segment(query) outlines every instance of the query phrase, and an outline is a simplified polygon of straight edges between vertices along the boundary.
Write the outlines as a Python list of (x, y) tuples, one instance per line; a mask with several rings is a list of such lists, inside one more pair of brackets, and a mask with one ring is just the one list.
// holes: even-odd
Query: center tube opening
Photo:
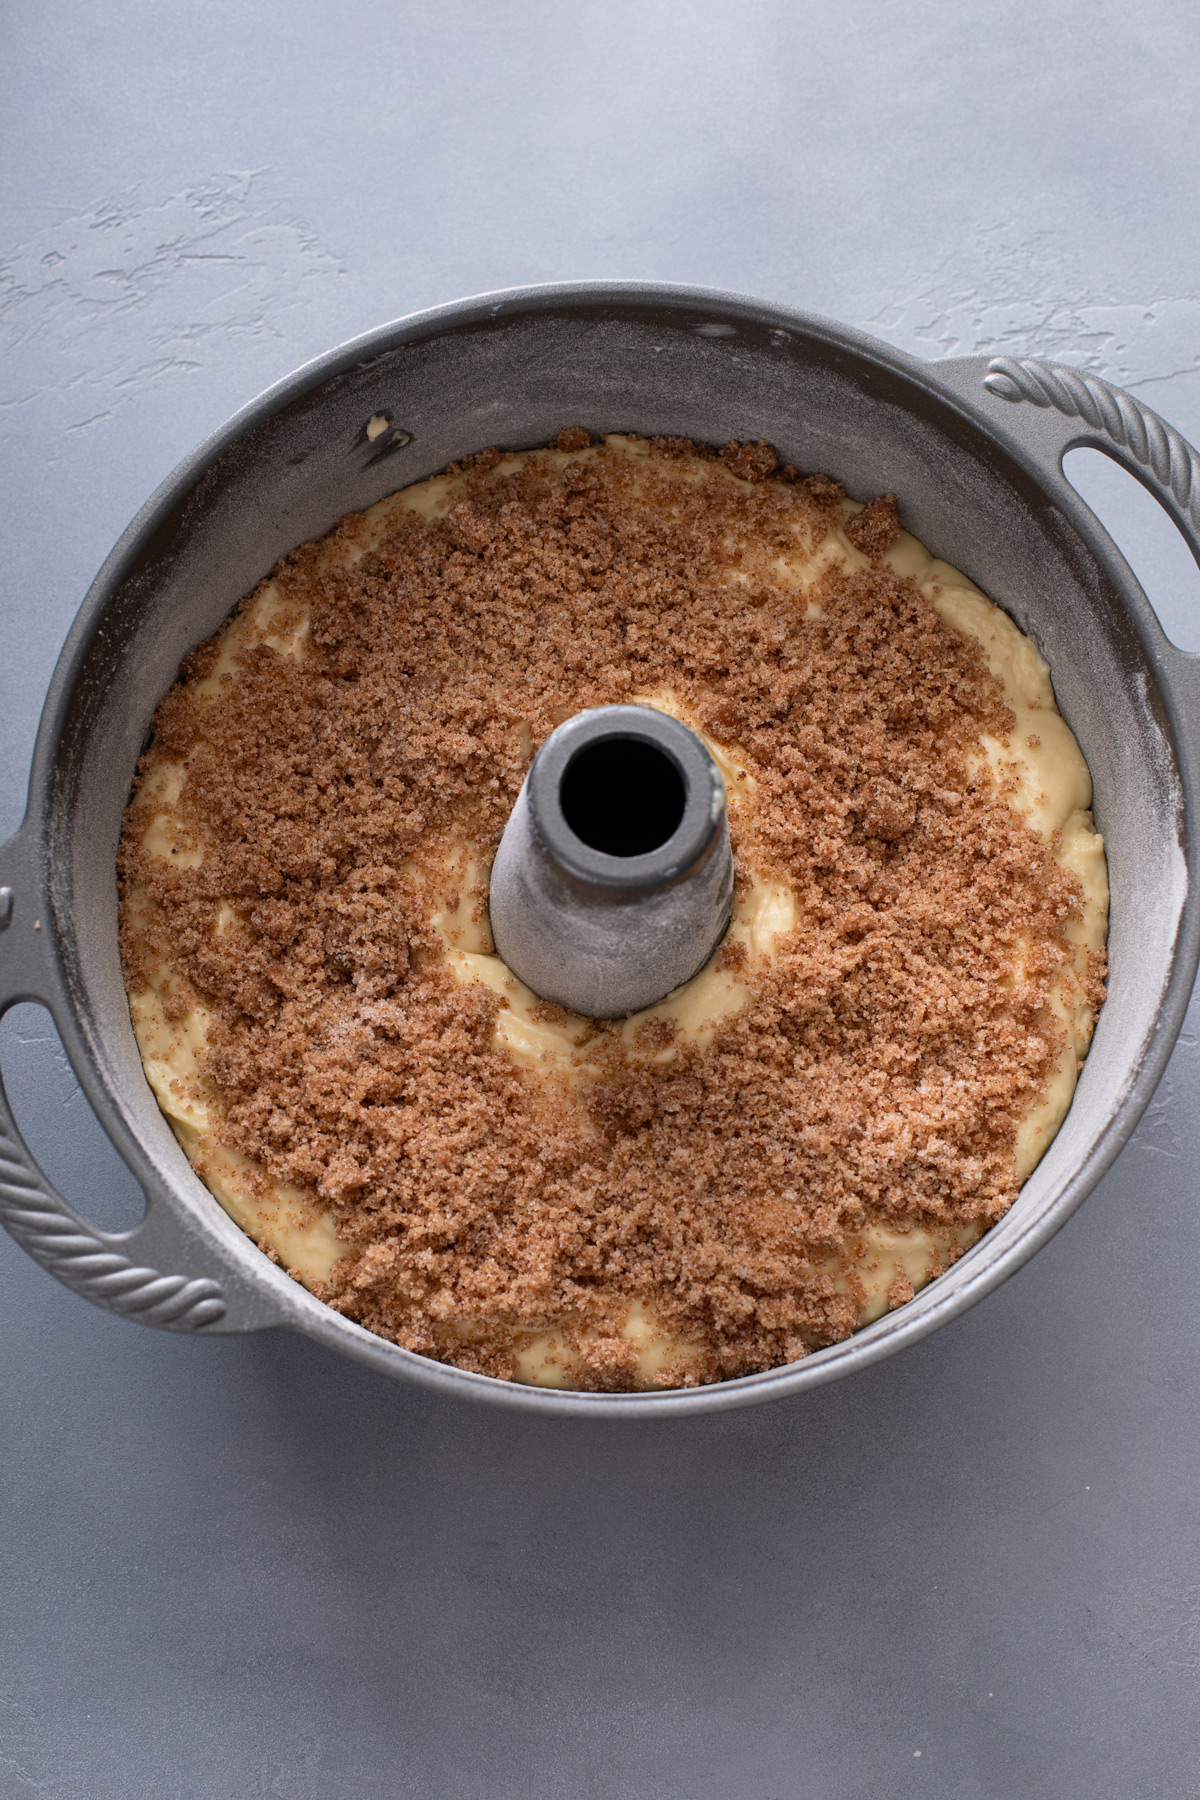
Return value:
[(588, 848), (616, 857), (634, 857), (655, 851), (675, 834), (683, 818), (687, 800), (685, 783), (674, 761), (654, 744), (632, 737), (612, 736), (586, 746), (570, 761), (562, 777), (559, 793), (562, 814), (569, 828)]

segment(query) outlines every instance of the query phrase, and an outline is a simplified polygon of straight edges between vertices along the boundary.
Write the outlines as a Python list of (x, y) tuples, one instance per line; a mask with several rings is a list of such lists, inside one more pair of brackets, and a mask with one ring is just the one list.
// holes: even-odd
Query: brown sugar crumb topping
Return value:
[(750, 481), (758, 481), (766, 478), (776, 468), (778, 459), (772, 446), (762, 441), (753, 444), (733, 442), (726, 444), (721, 454), (722, 460), (734, 474)]
[[(162, 753), (189, 761), (177, 813), (207, 848), (199, 868), (176, 867), (141, 850), (136, 798), (121, 849), (121, 881), (152, 896), (150, 925), (122, 933), (130, 985), (163, 958), (211, 1014), (206, 1069), (220, 1096), (222, 1141), (257, 1162), (263, 1179), (314, 1193), (356, 1252), (336, 1267), (322, 1297), (385, 1338), (467, 1369), (511, 1376), (516, 1329), (566, 1318), (594, 1388), (630, 1386), (635, 1368), (613, 1307), (641, 1297), (682, 1341), (702, 1346), (700, 1379), (741, 1375), (798, 1357), (855, 1329), (856, 1298), (833, 1281), (830, 1262), (864, 1226), (987, 1226), (1013, 1203), (1016, 1122), (1043, 1091), (1063, 1040), (1047, 1001), (1081, 892), (995, 790), (969, 779), (967, 755), (983, 731), (1004, 738), (1013, 722), (977, 645), (946, 627), (914, 585), (883, 568), (825, 574), (817, 617), (771, 574), (780, 553), (820, 542), (842, 490), (822, 477), (770, 479), (763, 446), (741, 446), (746, 481), (689, 485), (684, 507), (668, 461), (695, 448), (655, 445), (664, 462), (603, 455), (562, 466), (534, 457), (497, 479), (498, 451), (462, 460), (463, 493), (445, 519), (397, 510), (387, 537), (354, 568), (329, 568), (315, 544), (294, 551), (274, 571), (283, 598), (311, 612), (309, 651), (298, 661), (256, 647), (216, 701), (194, 693), (215, 652), (202, 645), (158, 710), (146, 768)], [(502, 997), (480, 985), (456, 985), (440, 962), (424, 885), (462, 840), (490, 860), (536, 746), (565, 715), (664, 686), (737, 756), (756, 785), (732, 822), (736, 863), (790, 884), (799, 922), (767, 970), (738, 969), (752, 996), (707, 1047), (677, 1043), (672, 1060), (648, 1061), (674, 1034), (648, 1026), (634, 1061), (612, 1028), (597, 1025), (576, 1090), (522, 1071), (492, 1036)], [(756, 547), (737, 586), (726, 575), (732, 541)], [(873, 503), (875, 543), (896, 517), (891, 496)], [(1104, 958), (1094, 956), (1086, 987), (1098, 1005)], [(570, 453), (587, 441), (578, 430), (557, 440)], [(889, 1303), (912, 1293), (899, 1273)]]
[(860, 512), (846, 522), (843, 528), (846, 536), (863, 554), (873, 558), (881, 555), (893, 542), (899, 531), (899, 525), (896, 498), (894, 494), (887, 494), (874, 499)]

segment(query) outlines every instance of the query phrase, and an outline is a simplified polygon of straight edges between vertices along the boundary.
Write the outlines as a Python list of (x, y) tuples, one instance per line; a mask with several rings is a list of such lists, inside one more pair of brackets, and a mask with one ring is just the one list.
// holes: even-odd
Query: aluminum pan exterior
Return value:
[[(749, 1404), (819, 1384), (892, 1353), (961, 1312), (1018, 1267), (1064, 1222), (1124, 1144), (1161, 1074), (1187, 1004), (1197, 962), (1196, 899), (1184, 893), (1183, 848), (1195, 842), (1197, 684), (1193, 660), (1172, 649), (1117, 551), (1060, 474), (1062, 450), (1095, 437), (1026, 409), (1013, 410), (982, 389), (982, 367), (922, 364), (841, 326), (735, 296), (640, 284), (583, 284), (486, 296), (388, 325), (301, 369), (244, 410), (182, 466), (134, 520), (95, 583), (65, 646), (49, 695), (36, 750), (26, 824), (19, 835), (39, 863), (57, 930), (25, 981), (53, 1010), (77, 1076), (152, 1201), (148, 1225), (166, 1256), (184, 1228), (190, 1255), (208, 1253), (235, 1302), (221, 1330), (289, 1324), (383, 1371), (450, 1392), (550, 1413), (671, 1416)], [(306, 465), (319, 460), (320, 447), (294, 438), (317, 417), (346, 422), (370, 393), (408, 431), (398, 373), (411, 353), (530, 323), (600, 319), (631, 338), (635, 325), (689, 333), (690, 375), (661, 400), (671, 418), (613, 417), (596, 423), (688, 431), (688, 418), (703, 417), (713, 370), (747, 364), (749, 351), (820, 358), (867, 414), (878, 419), (883, 389), (901, 391), (913, 429), (900, 445), (911, 456), (942, 434), (951, 462), (965, 455), (1042, 511), (1068, 553), (1088, 565), (1085, 596), (1124, 682), (1141, 685), (1139, 707), (1147, 743), (1158, 733), (1157, 766), (1142, 785), (1160, 810), (1162, 868), (1175, 844), (1175, 878), (1158, 910), (1158, 971), (1143, 968), (1140, 1024), (1122, 1082), (1111, 1092), (1074, 1164), (1025, 1204), (1036, 1176), (1009, 1217), (910, 1306), (803, 1363), (702, 1389), (660, 1395), (575, 1395), (532, 1390), (461, 1373), (385, 1344), (317, 1302), (274, 1268), (230, 1222), (192, 1174), (147, 1092), (110, 966), (107, 998), (98, 990), (96, 967), (111, 936), (116, 894), (96, 878), (102, 858), (81, 856), (81, 813), (100, 758), (123, 798), (149, 712), (180, 660), (168, 644), (140, 688), (147, 709), (115, 709), (105, 700), (110, 679), (132, 647), (145, 645), (163, 574), (195, 542), (207, 508), (254, 474), (248, 446), (293, 432), (288, 468), (265, 513), (243, 519), (261, 554), (265, 536), (284, 549), (324, 526), (296, 529)], [(805, 442), (805, 466), (826, 466), (860, 490), (897, 484), (917, 535), (968, 569), (1022, 624), (1044, 627), (1047, 619), (1022, 615), (1020, 561), (1005, 573), (972, 565), (940, 530), (929, 490), (883, 468), (869, 429), (845, 431), (845, 419), (811, 420), (799, 439), (779, 404), (773, 430), (746, 406), (746, 419), (730, 418), (726, 435), (767, 435), (791, 455), (793, 440)], [(373, 498), (429, 472), (491, 437), (478, 429), (496, 395), (478, 380), (459, 438), (419, 430), (383, 458), (359, 454), (354, 477)], [(543, 441), (573, 416), (535, 419), (524, 442)], [(526, 389), (535, 389), (540, 371), (536, 356), (516, 368)], [(207, 629), (229, 608), (214, 594)]]

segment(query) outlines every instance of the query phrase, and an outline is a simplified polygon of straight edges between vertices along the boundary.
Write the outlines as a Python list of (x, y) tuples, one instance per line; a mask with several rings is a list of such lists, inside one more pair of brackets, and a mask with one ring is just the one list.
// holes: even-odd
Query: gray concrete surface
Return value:
[[(115, 1322), (61, 1290), (5, 1239), (0, 1243), (0, 1800), (901, 1800), (1182, 1800), (1200, 1793), (1200, 1222), (1197, 1215), (1200, 1079), (1195, 1014), (1137, 1138), (1070, 1226), (1005, 1289), (917, 1350), (800, 1402), (673, 1428), (526, 1422), (431, 1401), (290, 1338), (190, 1342)], [(1191, 436), (1200, 436), (1200, 242), (1196, 222), (1200, 14), (1184, 0), (996, 0), (988, 9), (910, 0), (573, 0), (172, 3), (8, 0), (0, 62), (0, 423), (4, 501), (0, 683), (0, 834), (16, 825), (40, 702), (70, 617), (107, 549), (154, 484), (224, 415), (303, 359), (390, 316), (474, 290), (577, 275), (646, 276), (727, 286), (831, 314), (927, 355), (998, 349), (1048, 353), (1124, 380)], [(102, 1224), (130, 1216), (132, 1185), (84, 1107), (43, 1017), (23, 1008), (0, 1025), (5, 1081), (49, 1171)], [(1126, 545), (1178, 641), (1200, 646), (1200, 579), (1133, 483), (1086, 460), (1080, 479)]]

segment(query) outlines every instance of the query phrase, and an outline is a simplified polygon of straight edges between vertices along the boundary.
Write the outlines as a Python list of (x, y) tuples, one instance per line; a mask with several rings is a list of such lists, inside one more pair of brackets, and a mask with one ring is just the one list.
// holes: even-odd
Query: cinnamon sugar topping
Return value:
[[(125, 968), (131, 991), (168, 964), (177, 1018), (202, 1007), (209, 1023), (202, 1064), (222, 1144), (248, 1159), (258, 1184), (298, 1190), (329, 1211), (346, 1254), (317, 1292), (348, 1316), (409, 1349), (494, 1376), (516, 1374), (523, 1335), (555, 1326), (571, 1352), (574, 1385), (621, 1389), (639, 1379), (626, 1319), (643, 1306), (688, 1356), (662, 1362), (662, 1384), (738, 1376), (798, 1357), (855, 1329), (863, 1292), (854, 1271), (864, 1229), (939, 1232), (950, 1257), (1013, 1204), (1017, 1123), (1044, 1091), (1065, 1039), (1050, 992), (1070, 967), (1080, 888), (970, 759), (984, 734), (1005, 742), (1013, 717), (977, 643), (946, 626), (915, 584), (880, 564), (856, 571), (834, 558), (804, 595), (786, 577), (787, 560), (821, 545), (842, 500), (836, 482), (776, 477), (769, 445), (727, 446), (718, 462), (677, 440), (635, 457), (596, 452), (577, 428), (544, 455), (464, 458), (442, 517), (397, 506), (353, 567), (337, 557), (367, 540), (359, 517), (281, 561), (272, 631), (220, 674), (216, 640), (192, 655), (159, 710), (121, 848)], [(429, 896), (459, 918), (471, 910), (469, 886), (446, 881), (465, 847), (486, 871), (534, 750), (565, 716), (661, 688), (733, 759), (740, 785), (730, 824), (740, 882), (769, 877), (795, 896), (796, 926), (764, 964), (727, 951), (749, 1000), (702, 1044), (653, 1019), (628, 1043), (615, 1025), (580, 1021), (579, 1077), (520, 1066), (495, 1034), (506, 992), (451, 975)], [(187, 771), (171, 810), (178, 855), (151, 854), (144, 837), (154, 771), (169, 760)], [(898, 529), (890, 494), (844, 523), (845, 537), (876, 560)], [(1102, 955), (1089, 954), (1078, 979), (1092, 1007), (1102, 998)], [(898, 1263), (889, 1304), (909, 1299), (913, 1285)]]
[(889, 547), (898, 533), (899, 525), (896, 498), (894, 494), (886, 494), (875, 499), (845, 524), (845, 534), (852, 544), (866, 555), (873, 558), (878, 557)]

